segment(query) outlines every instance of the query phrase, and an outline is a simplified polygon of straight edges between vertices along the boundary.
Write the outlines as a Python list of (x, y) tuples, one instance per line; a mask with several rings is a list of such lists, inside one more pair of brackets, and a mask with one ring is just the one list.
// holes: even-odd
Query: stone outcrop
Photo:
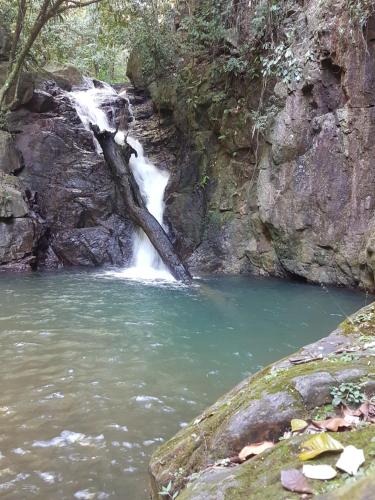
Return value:
[[(186, 83), (170, 74), (147, 83), (156, 108), (176, 126), (180, 143), (189, 145), (194, 154), (181, 147), (167, 202), (168, 219), (175, 230), (179, 246), (190, 259), (190, 266), (197, 272), (252, 273), (292, 277), (320, 283), (375, 289), (375, 207), (372, 187), (375, 182), (373, 164), (374, 151), (375, 41), (375, 19), (371, 16), (363, 33), (344, 0), (324, 2), (309, 1), (304, 3), (291, 1), (281, 29), (293, 33), (293, 51), (298, 79), (293, 81), (274, 76), (265, 81), (247, 79), (243, 75), (217, 76), (219, 69), (213, 60), (183, 61), (181, 70)], [(251, 23), (254, 8), (244, 2), (238, 4), (236, 17), (241, 20), (235, 44), (229, 37), (232, 57), (238, 57), (238, 47), (252, 36)], [(128, 72), (135, 82), (145, 87), (144, 75), (134, 55)], [(192, 199), (201, 198), (200, 210), (191, 213)], [(258, 110), (264, 82), (267, 86), (263, 109)], [(348, 29), (351, 37), (344, 36)]]
[(24, 270), (34, 263), (35, 259), (33, 253), (36, 240), (38, 236), (38, 224), (29, 215), (29, 209), (23, 188), (18, 178), (12, 175), (7, 175), (0, 171), (0, 266), (5, 265), (6, 269), (13, 268), (19, 270)]
[[(27, 103), (10, 113), (7, 120), (7, 130), (0, 131), (0, 169), (3, 173), (0, 182), (0, 269), (14, 270), (53, 268), (64, 266), (78, 266), (123, 265), (129, 261), (131, 254), (133, 224), (123, 216), (123, 203), (115, 182), (101, 154), (97, 153), (93, 140), (93, 135), (84, 128), (67, 94), (52, 78), (56, 79), (66, 89), (71, 89), (74, 85), (83, 83), (83, 79), (76, 69), (62, 67), (48, 73), (50, 80), (45, 80), (46, 75), (37, 77), (38, 86)], [(113, 112), (112, 120), (117, 123), (126, 124), (128, 119), (127, 101), (119, 97), (107, 105)]]
[[(290, 431), (290, 423), (293, 418), (310, 419), (319, 415), (323, 418), (332, 412), (330, 390), (345, 382), (359, 383), (369, 399), (375, 394), (375, 379), (372, 365), (374, 361), (375, 303), (349, 318), (327, 337), (268, 367), (244, 381), (210, 407), (170, 440), (158, 448), (153, 454), (150, 465), (151, 481), (153, 498), (157, 499), (160, 492), (171, 480), (174, 492), (179, 491), (178, 498), (186, 500), (219, 500), (275, 498), (286, 499), (300, 496), (283, 490), (280, 480), (280, 470), (302, 467), (298, 455), (299, 446), (306, 436), (292, 436), (283, 440), (284, 431)], [(336, 436), (345, 445), (352, 444), (365, 450), (365, 454), (368, 458), (374, 449), (375, 425), (371, 424)], [(239, 465), (230, 464), (228, 459), (237, 455), (244, 446), (265, 440), (271, 440), (277, 443), (275, 447)], [(346, 483), (341, 475), (334, 484), (315, 480), (313, 487), (316, 494), (327, 494), (323, 498), (344, 498), (327, 493), (334, 485), (337, 489)], [(371, 460), (367, 459), (363, 470), (364, 476), (371, 473)], [(323, 463), (335, 463), (335, 458), (323, 457)]]
[(42, 80), (51, 80), (55, 82), (61, 88), (67, 91), (71, 91), (73, 86), (79, 86), (84, 84), (84, 79), (82, 75), (78, 69), (72, 65), (68, 64), (50, 63), (43, 68), (40, 76)]

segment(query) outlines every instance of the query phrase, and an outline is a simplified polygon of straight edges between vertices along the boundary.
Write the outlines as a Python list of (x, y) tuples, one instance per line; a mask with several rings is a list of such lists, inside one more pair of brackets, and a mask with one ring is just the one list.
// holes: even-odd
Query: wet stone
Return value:
[(293, 385), (302, 397), (305, 406), (309, 409), (326, 404), (331, 398), (330, 393), (330, 389), (336, 382), (334, 378), (327, 372), (319, 372), (311, 374), (297, 377), (292, 380)]

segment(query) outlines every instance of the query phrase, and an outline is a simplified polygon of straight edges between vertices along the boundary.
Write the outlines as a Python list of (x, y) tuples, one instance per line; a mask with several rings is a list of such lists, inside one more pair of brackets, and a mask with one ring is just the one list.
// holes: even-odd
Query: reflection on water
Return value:
[(198, 281), (193, 287), (170, 285), (144, 285), (103, 274), (81, 273), (58, 273), (41, 275), (0, 277), (0, 371), (1, 381), (0, 422), (0, 497), (14, 499), (42, 498), (113, 499), (147, 499), (147, 463), (152, 450), (199, 413), (205, 407), (247, 375), (268, 363), (325, 334), (345, 315), (364, 305), (364, 296), (341, 290), (326, 290), (308, 285), (246, 278), (218, 278)]

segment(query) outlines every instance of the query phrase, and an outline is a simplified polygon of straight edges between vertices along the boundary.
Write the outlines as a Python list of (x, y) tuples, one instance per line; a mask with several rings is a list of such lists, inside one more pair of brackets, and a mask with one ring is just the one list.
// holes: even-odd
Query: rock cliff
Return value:
[[(374, 289), (375, 253), (375, 201), (372, 188), (375, 180), (373, 165), (374, 152), (375, 56), (375, 18), (365, 9), (368, 2), (357, 2), (357, 11), (348, 0), (320, 2), (310, 0), (282, 2), (287, 6), (274, 29), (290, 37), (277, 46), (273, 55), (256, 54), (251, 60), (240, 59), (243, 47), (254, 39), (255, 21), (264, 2), (233, 2), (235, 22), (223, 53), (210, 58), (200, 55), (193, 60), (185, 55), (176, 73), (145, 81), (138, 59), (132, 55), (128, 72), (135, 85), (147, 87), (162, 118), (175, 124), (179, 141), (189, 147), (181, 147), (167, 201), (169, 221), (175, 230), (178, 244), (193, 269), (198, 272), (253, 273), (292, 277), (321, 283)], [(238, 69), (224, 76), (217, 69), (230, 63)], [(241, 64), (258, 71), (258, 76), (250, 76), (241, 69)], [(259, 57), (264, 63), (259, 78)]]

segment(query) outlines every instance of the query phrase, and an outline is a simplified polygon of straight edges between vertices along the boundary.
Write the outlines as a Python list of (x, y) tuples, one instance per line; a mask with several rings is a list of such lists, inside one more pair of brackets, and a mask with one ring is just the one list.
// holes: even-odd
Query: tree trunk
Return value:
[(92, 126), (93, 131), (102, 148), (105, 159), (118, 186), (122, 193), (125, 202), (126, 210), (126, 215), (138, 226), (144, 231), (175, 279), (187, 282), (191, 281), (191, 275), (178, 256), (168, 236), (160, 224), (148, 210), (142, 197), (129, 165), (130, 155), (136, 152), (128, 145), (120, 146), (115, 142), (113, 133), (106, 131), (100, 132), (97, 126)]

